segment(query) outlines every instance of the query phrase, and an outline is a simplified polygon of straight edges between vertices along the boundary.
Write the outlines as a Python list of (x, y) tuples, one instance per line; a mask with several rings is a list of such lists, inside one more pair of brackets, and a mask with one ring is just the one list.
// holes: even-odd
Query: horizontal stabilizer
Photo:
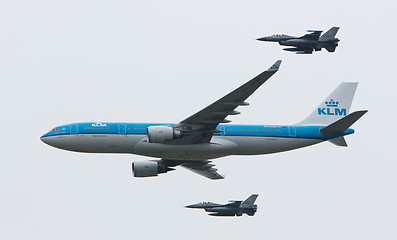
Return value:
[(360, 118), (368, 111), (366, 110), (362, 110), (364, 111), (357, 111), (352, 113), (341, 119), (340, 119), (324, 128), (320, 130), (320, 133), (324, 136), (329, 136), (338, 133), (340, 133), (345, 131)]
[(338, 146), (346, 147), (348, 146), (346, 142), (344, 137), (342, 136), (328, 140), (330, 142)]
[(335, 52), (336, 48), (336, 45), (332, 45), (334, 46), (328, 46), (324, 48), (329, 52)]

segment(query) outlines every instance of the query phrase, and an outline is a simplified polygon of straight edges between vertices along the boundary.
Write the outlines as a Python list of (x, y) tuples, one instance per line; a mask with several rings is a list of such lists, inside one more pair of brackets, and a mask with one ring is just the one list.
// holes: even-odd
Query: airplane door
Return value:
[(120, 123), (118, 124), (119, 130), (119, 134), (126, 134), (126, 124), (124, 123)]
[(289, 136), (291, 137), (295, 137), (296, 135), (296, 131), (295, 126), (288, 126)]
[(219, 128), (222, 132), (219, 134), (223, 136), (225, 135), (225, 127), (224, 126), (220, 126)]
[(70, 131), (72, 135), (73, 134), (78, 134), (78, 124), (72, 124), (71, 127)]

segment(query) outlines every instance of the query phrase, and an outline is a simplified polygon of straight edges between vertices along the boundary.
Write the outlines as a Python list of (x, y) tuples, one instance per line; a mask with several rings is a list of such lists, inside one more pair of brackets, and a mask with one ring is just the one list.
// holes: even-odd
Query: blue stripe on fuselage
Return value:
[[(225, 132), (213, 134), (216, 136), (241, 136), (276, 137), (299, 138), (322, 139), (330, 139), (327, 137), (322, 136), (319, 132), (320, 126), (295, 126), (273, 125), (219, 125), (217, 128)], [(170, 124), (135, 123), (98, 123), (91, 122), (87, 123), (79, 123), (63, 125), (53, 129), (60, 129), (55, 131), (51, 131), (43, 135), (42, 137), (60, 135), (77, 134), (126, 134), (145, 135), (147, 127), (153, 126), (170, 125)], [(333, 138), (339, 136), (347, 135), (353, 133), (354, 129), (349, 129), (344, 132), (332, 137)]]

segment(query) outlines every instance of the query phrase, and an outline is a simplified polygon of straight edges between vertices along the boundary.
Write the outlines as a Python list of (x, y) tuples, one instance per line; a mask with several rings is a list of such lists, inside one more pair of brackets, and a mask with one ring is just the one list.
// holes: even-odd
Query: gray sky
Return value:
[[(395, 109), (397, 85), (395, 80), (396, 30), (396, 1), (243, 1), (86, 1), (13, 0), (0, 2), (0, 78), (2, 83), (0, 98), (2, 132), (0, 170), (0, 239), (130, 239), (134, 238), (215, 239), (259, 238), (264, 239), (396, 239), (397, 209), (397, 167), (393, 126), (397, 121)], [(155, 178), (133, 179), (130, 162), (147, 158), (131, 155), (109, 155), (72, 153), (52, 148), (40, 142), (39, 137), (55, 126), (68, 123), (90, 121), (163, 122), (178, 122), (211, 103), (266, 69), (279, 58), (283, 60), (280, 71), (248, 99), (252, 106), (239, 109), (243, 114), (230, 118), (235, 123), (260, 124), (292, 124), (303, 119), (342, 81), (360, 81), (351, 110), (369, 109), (368, 113), (354, 125), (357, 133), (347, 138), (348, 149), (325, 143), (294, 151), (263, 156), (225, 157), (214, 161), (227, 178), (221, 181), (212, 181), (182, 169)], [(326, 30), (333, 26), (339, 26), (340, 45), (332, 55), (324, 51), (309, 55), (298, 55), (282, 51), (278, 44), (258, 42), (256, 38), (277, 33), (301, 35), (308, 29)], [(204, 212), (182, 208), (184, 205), (204, 201), (224, 202), (230, 199), (243, 199), (252, 193), (258, 193), (259, 209), (255, 217), (225, 218), (208, 217)]]

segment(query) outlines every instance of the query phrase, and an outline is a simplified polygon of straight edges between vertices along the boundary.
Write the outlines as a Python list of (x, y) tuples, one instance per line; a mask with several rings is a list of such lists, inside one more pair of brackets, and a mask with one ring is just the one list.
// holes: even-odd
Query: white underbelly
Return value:
[(286, 151), (304, 147), (323, 142), (323, 140), (317, 139), (313, 139), (285, 137), (263, 137), (231, 136), (225, 136), (222, 138), (235, 142), (238, 146), (238, 150), (236, 155), (252, 155), (267, 154)]
[(138, 142), (134, 147), (132, 153), (147, 156), (166, 159), (185, 160), (200, 160), (217, 158), (225, 156), (232, 155), (236, 153), (238, 147), (236, 143), (220, 138), (213, 138), (210, 143), (195, 144), (185, 145), (178, 145), (159, 143), (150, 143), (145, 140)]
[(58, 148), (71, 151), (93, 153), (131, 153), (133, 146), (140, 140), (146, 136), (142, 135), (133, 135), (111, 134), (70, 134), (68, 135), (63, 135), (48, 137), (47, 136), (45, 140), (48, 144)]
[(210, 143), (183, 145), (177, 145), (153, 143), (148, 143), (146, 135), (99, 134), (73, 134), (66, 135), (47, 137), (46, 142), (52, 146), (66, 150), (91, 153), (129, 153), (158, 158), (189, 160), (197, 160), (212, 159), (230, 155), (251, 155), (266, 154), (280, 152), (308, 146), (322, 142), (324, 140), (316, 139), (292, 138), (270, 137), (229, 136), (214, 136)]

